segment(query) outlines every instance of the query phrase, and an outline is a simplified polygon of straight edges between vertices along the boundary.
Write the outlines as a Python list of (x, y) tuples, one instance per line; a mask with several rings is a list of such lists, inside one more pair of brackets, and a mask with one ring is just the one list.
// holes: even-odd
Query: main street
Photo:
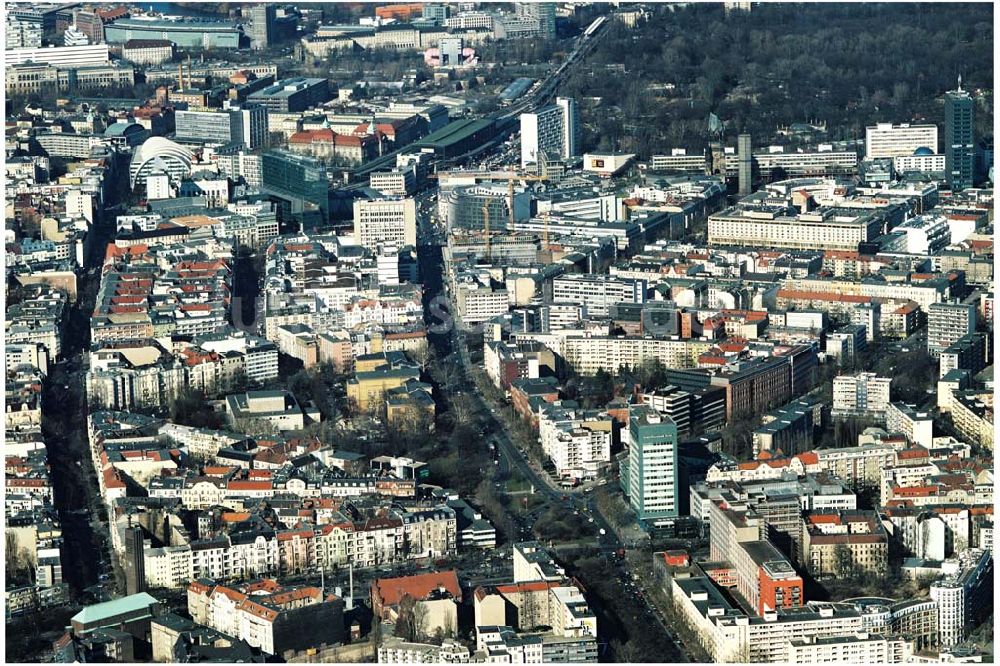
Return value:
[(43, 404), (42, 429), (54, 492), (53, 500), (61, 522), (63, 575), (70, 588), (72, 598), (77, 601), (99, 600), (107, 597), (107, 591), (98, 589), (111, 577), (113, 566), (106, 525), (101, 519), (105, 511), (99, 497), (96, 474), (92, 464), (87, 437), (87, 407), (84, 382), (90, 334), (90, 314), (93, 310), (99, 284), (96, 267), (100, 266), (107, 244), (113, 237), (116, 206), (99, 210), (91, 232), (94, 236), (83, 266), (77, 275), (78, 289), (77, 299), (67, 309), (63, 324), (62, 359), (53, 365), (43, 383)]
[[(431, 314), (430, 303), (439, 309), (445, 293), (443, 281), (444, 269), (440, 248), (430, 237), (418, 244), (424, 287), (425, 314), (430, 328), (429, 339), (441, 359), (456, 359), (461, 371), (457, 380), (445, 387), (449, 400), (460, 399), (469, 405), (490, 437), (482, 443), (492, 440), (497, 447), (501, 476), (508, 475), (514, 470), (551, 504), (561, 503), (569, 510), (577, 511), (595, 523), (600, 533), (596, 545), (615, 568), (623, 593), (630, 592), (639, 602), (636, 609), (640, 623), (645, 627), (657, 627), (672, 645), (674, 654), (668, 655), (672, 661), (689, 661), (676, 636), (668, 627), (662, 611), (651, 602), (649, 594), (641, 594), (629, 571), (625, 559), (616, 556), (625, 546), (608, 520), (601, 514), (591, 492), (581, 493), (560, 489), (521, 452), (512, 440), (506, 426), (498, 416), (503, 405), (491, 404), (476, 387), (474, 367), (463, 335), (454, 324), (456, 310), (449, 300), (446, 309), (452, 319), (443, 323)], [(495, 584), (509, 579), (505, 572), (499, 575), (485, 573), (470, 579), (473, 584)], [(621, 618), (616, 618), (615, 626), (602, 629), (603, 640), (623, 639)], [(523, 522), (518, 529), (521, 539), (532, 539), (531, 525)], [(434, 232), (429, 224), (422, 227), (430, 235)], [(604, 606), (605, 612), (612, 612)]]

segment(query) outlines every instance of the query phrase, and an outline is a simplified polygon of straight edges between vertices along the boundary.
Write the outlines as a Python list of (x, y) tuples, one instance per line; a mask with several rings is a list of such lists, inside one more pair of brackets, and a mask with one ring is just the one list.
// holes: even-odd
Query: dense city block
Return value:
[(994, 224), (992, 5), (710, 2), (140, 3), (5, 3), (5, 652), (6, 662), (731, 663), (961, 663), (993, 661)]

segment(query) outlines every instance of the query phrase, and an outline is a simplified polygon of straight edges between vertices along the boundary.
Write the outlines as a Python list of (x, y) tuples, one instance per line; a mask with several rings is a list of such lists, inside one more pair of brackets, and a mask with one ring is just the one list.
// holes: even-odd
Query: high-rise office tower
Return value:
[(276, 14), (274, 5), (267, 3), (258, 3), (244, 9), (250, 20), (250, 25), (244, 27), (245, 32), (251, 41), (251, 47), (255, 49), (266, 49), (271, 43), (273, 39), (273, 31)]
[(203, 111), (183, 110), (177, 112), (175, 123), (176, 127), (175, 138), (180, 141), (190, 141), (220, 143), (241, 143), (251, 150), (259, 147), (265, 143), (267, 138), (267, 110), (263, 105), (257, 104), (237, 105), (233, 104), (224, 109)]
[(752, 139), (750, 134), (745, 133), (738, 135), (738, 173), (739, 195), (743, 197), (752, 193)]
[(415, 200), (411, 198), (385, 198), (371, 200), (355, 199), (353, 204), (354, 218), (355, 242), (374, 251), (382, 244), (395, 244), (399, 246), (416, 245), (417, 216)]
[(563, 110), (563, 154), (566, 158), (575, 156), (579, 154), (578, 144), (579, 142), (579, 127), (577, 109), (575, 100), (571, 98), (563, 98), (561, 97), (556, 99), (556, 105)]
[(133, 526), (126, 529), (125, 534), (125, 553), (124, 566), (126, 581), (126, 594), (132, 595), (147, 590), (144, 565), (144, 540), (142, 527)]
[(549, 2), (531, 2), (527, 3), (520, 3), (517, 7), (518, 13), (524, 16), (532, 18), (538, 22), (538, 32), (540, 37), (547, 38), (555, 37), (556, 29), (555, 3)]
[(945, 135), (946, 181), (954, 192), (973, 186), (975, 158), (975, 147), (973, 126), (974, 120), (974, 101), (969, 93), (961, 89), (961, 77), (957, 90), (945, 94)]
[(622, 470), (621, 483), (629, 503), (635, 511), (639, 520), (649, 525), (668, 522), (679, 515), (678, 492), (678, 437), (676, 424), (667, 415), (662, 415), (647, 405), (633, 406), (630, 411), (630, 444), (627, 458), (623, 461), (626, 468)]
[(522, 167), (526, 167), (529, 163), (538, 163), (544, 156), (554, 156), (560, 159), (567, 159), (578, 155), (579, 126), (575, 100), (568, 98), (556, 98), (556, 104), (545, 107), (534, 113), (526, 113), (520, 115), (521, 131), (521, 159)]

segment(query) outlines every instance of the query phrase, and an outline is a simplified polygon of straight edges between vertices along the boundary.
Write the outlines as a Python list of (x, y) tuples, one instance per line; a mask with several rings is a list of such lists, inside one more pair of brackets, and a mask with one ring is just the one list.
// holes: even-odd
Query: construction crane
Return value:
[[(543, 160), (541, 164), (541, 174), (536, 176), (524, 173), (519, 173), (513, 170), (502, 175), (492, 173), (487, 177), (491, 180), (506, 180), (508, 184), (509, 222), (512, 228), (515, 221), (515, 191), (514, 184), (516, 180), (531, 181), (548, 181), (547, 163)], [(485, 240), (485, 254), (487, 262), (492, 262), (492, 246), (489, 207), (496, 197), (488, 197), (482, 206), (483, 218), (483, 229)], [(548, 215), (544, 215), (545, 229), (544, 236), (546, 245), (548, 242)], [(436, 179), (440, 177), (438, 173), (430, 174), (428, 177)]]

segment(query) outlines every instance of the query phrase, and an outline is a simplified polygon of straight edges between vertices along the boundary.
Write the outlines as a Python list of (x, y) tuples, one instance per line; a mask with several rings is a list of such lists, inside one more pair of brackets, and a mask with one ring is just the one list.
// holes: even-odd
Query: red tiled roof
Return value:
[(408, 595), (415, 599), (422, 599), (426, 597), (433, 591), (441, 587), (450, 592), (455, 599), (460, 600), (462, 594), (457, 575), (454, 570), (449, 570), (396, 578), (378, 579), (372, 583), (373, 596), (378, 598), (383, 606), (393, 606), (399, 603), (404, 596)]
[(255, 481), (233, 480), (228, 483), (228, 490), (268, 490), (272, 489), (272, 483), (269, 481)]
[(817, 453), (811, 451), (798, 454), (794, 457), (799, 459), (804, 465), (815, 465), (819, 463), (819, 458)]
[(289, 137), (288, 142), (292, 144), (331, 143), (335, 140), (336, 134), (333, 130), (327, 129), (318, 129), (316, 130), (305, 130), (297, 132)]

